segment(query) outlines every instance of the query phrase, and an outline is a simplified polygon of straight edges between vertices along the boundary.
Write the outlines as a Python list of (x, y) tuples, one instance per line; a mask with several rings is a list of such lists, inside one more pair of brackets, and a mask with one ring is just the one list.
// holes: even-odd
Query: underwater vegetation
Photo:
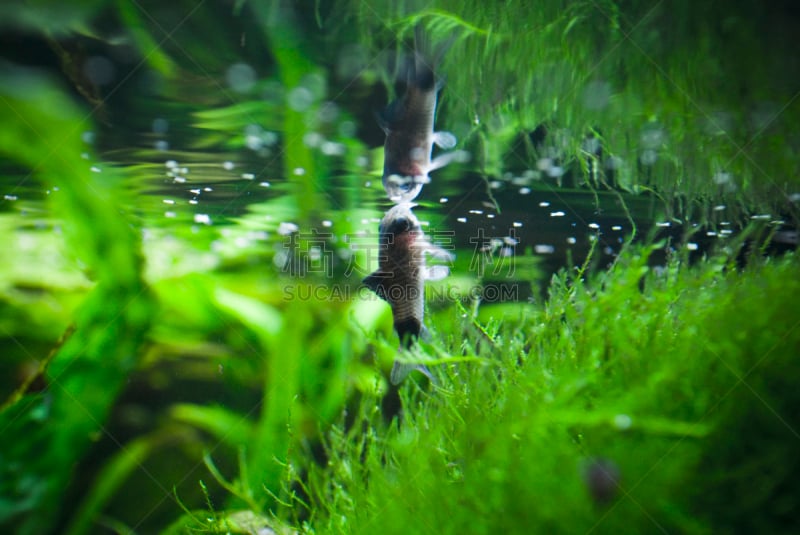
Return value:
[[(800, 12), (793, 2), (536, 1), (321, 1), (44, 1), (0, 4), (0, 531), (27, 535), (117, 533), (796, 533), (800, 528), (800, 390), (800, 261), (798, 255), (800, 68), (794, 51)], [(393, 175), (410, 182), (415, 207), (402, 228), (440, 258), (433, 279), (421, 287), (428, 336), (406, 345), (393, 308), (360, 281), (387, 265), (380, 246), (382, 217), (409, 209), (383, 188)], [(437, 98), (425, 118), (425, 170), (407, 172), (386, 137), (403, 96), (422, 31), (432, 53)], [(391, 370), (397, 359), (431, 375), (411, 374), (397, 386)]]

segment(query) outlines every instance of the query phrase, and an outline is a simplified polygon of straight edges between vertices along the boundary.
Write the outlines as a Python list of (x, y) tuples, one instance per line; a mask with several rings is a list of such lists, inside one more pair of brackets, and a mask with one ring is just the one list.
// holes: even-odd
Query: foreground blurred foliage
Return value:
[[(344, 236), (377, 214), (365, 179), (380, 176), (380, 151), (369, 151), (372, 114), (392, 91), (392, 69), (417, 23), (437, 41), (453, 37), (443, 68), (448, 78), (441, 111), (486, 178), (528, 170), (530, 180), (583, 187), (658, 192), (668, 216), (713, 219), (717, 202), (796, 219), (797, 167), (797, 57), (779, 52), (797, 24), (796, 10), (784, 20), (752, 3), (546, 2), (533, 11), (528, 3), (416, 2), (120, 2), (11, 2), (0, 7), (0, 27), (48, 49), (61, 80), (0, 61), (0, 148), (4, 186), (34, 183), (47, 201), (1, 205), (0, 226), (8, 253), (0, 257), (0, 342), (3, 352), (0, 463), (0, 529), (16, 533), (187, 533), (538, 532), (794, 532), (800, 497), (796, 451), (800, 332), (798, 257), (765, 258), (735, 240), (694, 266), (665, 244), (626, 247), (608, 272), (564, 268), (548, 283), (546, 301), (486, 306), (477, 301), (438, 303), (429, 316), (435, 340), (410, 357), (437, 363), (440, 385), (408, 383), (394, 392), (383, 379), (396, 351), (388, 308), (373, 298), (298, 298), (332, 282), (329, 278), (281, 270), (297, 260), (283, 250), (281, 224), (329, 221)], [(179, 184), (181, 164), (192, 162), (190, 181), (206, 179), (225, 207), (215, 214), (174, 210), (174, 226), (163, 225), (165, 180), (166, 156), (169, 180)], [(118, 85), (104, 85), (80, 68), (100, 50), (119, 62)], [(150, 123), (161, 114), (177, 118), (169, 126), (184, 145), (167, 152)], [(225, 158), (253, 166), (255, 188), (240, 188), (241, 170), (223, 174)], [(530, 257), (519, 257), (520, 276), (529, 284), (540, 275)], [(253, 67), (237, 84), (226, 80), (237, 61)], [(127, 146), (129, 131), (148, 131), (147, 144)], [(354, 290), (358, 273), (345, 280), (340, 260), (335, 279)], [(460, 273), (445, 283), (474, 285), (473, 274)], [(85, 134), (99, 125), (101, 134), (94, 151)], [(666, 266), (652, 269), (654, 255), (667, 256)]]

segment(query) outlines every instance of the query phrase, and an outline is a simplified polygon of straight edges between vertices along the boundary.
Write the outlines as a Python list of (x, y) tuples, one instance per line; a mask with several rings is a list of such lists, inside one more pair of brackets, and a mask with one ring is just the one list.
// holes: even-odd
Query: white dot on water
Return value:
[(255, 176), (255, 174), (251, 173), (243, 173), (241, 176), (242, 179), (249, 180), (254, 180)]
[(494, 219), (495, 218), (495, 214), (490, 214), (492, 213), (486, 215), (486, 217), (490, 219)]
[(550, 212), (550, 217), (561, 217), (565, 216), (565, 212), (561, 211)]
[(307, 132), (303, 137), (303, 142), (306, 146), (311, 147), (317, 147), (324, 142), (324, 137), (320, 133), (316, 132)]
[(203, 190), (205, 192), (212, 192), (213, 190), (213, 188), (209, 187), (204, 187)]
[(443, 204), (448, 202), (448, 198), (446, 197), (441, 197), (439, 200), (439, 202)]
[(235, 63), (228, 68), (226, 72), (226, 82), (231, 89), (239, 93), (245, 93), (252, 89), (256, 81), (256, 72), (250, 65), (243, 63)]
[(169, 169), (173, 169), (177, 167), (178, 167), (178, 162), (174, 160), (169, 160), (165, 161), (165, 167), (167, 167)]
[(596, 230), (600, 228), (600, 225), (596, 223), (592, 222), (593, 223), (589, 223), (588, 226), (589, 228), (594, 229)]
[(222, 165), (224, 169), (229, 171), (234, 169), (235, 165), (233, 162), (229, 161), (225, 161)]
[(245, 138), (245, 144), (248, 149), (256, 151), (262, 148), (264, 143), (262, 138), (258, 135), (248, 134)]
[(301, 167), (298, 167), (293, 170), (293, 174), (297, 176), (301, 176), (305, 174), (306, 172), (306, 170), (305, 169)]
[(164, 216), (167, 218), (174, 218), (176, 217), (176, 213), (172, 211), (168, 211), (164, 213)]
[(345, 145), (335, 142), (329, 141), (325, 141), (320, 148), (323, 154), (330, 156), (339, 156), (345, 154)]
[(5, 196), (4, 194), (4, 199), (10, 201), (14, 201), (18, 200), (18, 196), (14, 195), (6, 194)]
[(469, 212), (470, 214), (481, 215), (483, 214), (483, 210), (473, 209), (469, 210)]
[(323, 220), (322, 222), (322, 226), (328, 228), (332, 227), (333, 224), (332, 221), (328, 220)]
[(576, 244), (577, 242), (576, 238), (574, 237), (568, 237), (566, 240), (568, 244)]
[(551, 166), (547, 171), (548, 176), (552, 177), (553, 178), (557, 178), (563, 175), (565, 171), (562, 167), (558, 166)]
[(95, 166), (92, 166), (90, 169), (91, 171), (95, 173), (99, 173), (102, 171), (99, 167)]
[(545, 201), (541, 201), (538, 206), (541, 207), (548, 207), (550, 206), (550, 202)]
[(164, 204), (173, 205), (175, 204), (175, 201), (171, 199), (163, 199), (162, 201)]
[(656, 226), (662, 228), (666, 228), (671, 226), (671, 222), (667, 221), (663, 222), (656, 222)]
[(720, 185), (730, 183), (732, 176), (730, 173), (723, 172), (719, 172), (713, 175), (712, 179), (714, 183)]
[(195, 214), (194, 217), (194, 222), (200, 224), (211, 225), (211, 219), (209, 215), (207, 214)]
[(535, 253), (540, 254), (551, 254), (555, 252), (555, 248), (553, 245), (543, 244), (538, 244), (534, 246)]
[(614, 427), (619, 430), (626, 430), (630, 428), (632, 424), (632, 420), (631, 417), (625, 414), (619, 414), (614, 417), (613, 422)]
[(513, 227), (518, 228), (522, 227), (523, 225), (523, 223), (518, 221), (516, 221), (512, 223)]
[(278, 234), (286, 236), (298, 231), (299, 227), (297, 224), (289, 222), (281, 222), (277, 230)]
[(314, 99), (313, 95), (310, 90), (305, 87), (300, 86), (295, 88), (290, 91), (287, 98), (289, 107), (293, 110), (299, 112), (304, 111), (310, 107)]
[(619, 225), (615, 225), (610, 228), (614, 231), (621, 231), (622, 229), (623, 228)]
[(519, 189), (519, 193), (522, 195), (527, 195), (531, 193), (531, 189), (527, 187), (523, 187)]
[(687, 249), (690, 251), (695, 251), (699, 249), (698, 243), (690, 242), (686, 244)]
[(199, 203), (198, 199), (194, 198), (188, 201), (190, 205), (195, 205), (199, 204)]
[(188, 180), (184, 177), (180, 176), (175, 176), (173, 180), (174, 183), (184, 183)]
[(498, 189), (502, 187), (502, 182), (497, 180), (494, 180), (489, 183), (490, 188), (493, 189)]
[(467, 218), (465, 217), (461, 217), (457, 218), (457, 221), (461, 223), (465, 223), (467, 222)]
[(271, 186), (270, 182), (264, 181), (263, 181), (259, 183), (260, 188), (261, 187), (268, 188)]

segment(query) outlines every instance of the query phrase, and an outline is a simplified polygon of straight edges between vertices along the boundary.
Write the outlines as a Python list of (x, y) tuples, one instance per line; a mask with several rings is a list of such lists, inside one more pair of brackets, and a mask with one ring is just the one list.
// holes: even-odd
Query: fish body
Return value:
[(416, 31), (414, 60), (408, 68), (405, 92), (403, 96), (389, 105), (379, 116), (379, 122), (386, 135), (384, 147), (384, 165), (382, 181), (389, 198), (395, 202), (408, 202), (416, 198), (424, 184), (430, 182), (429, 173), (449, 163), (453, 158), (452, 153), (444, 154), (431, 159), (433, 144), (445, 149), (453, 149), (457, 140), (451, 132), (434, 132), (434, 121), (438, 93), (442, 86), (442, 81), (436, 75), (434, 70), (447, 46), (441, 48), (435, 56), (426, 55), (426, 41), (422, 30), (419, 26)]
[[(452, 255), (440, 248), (433, 246), (426, 238), (417, 219), (411, 210), (414, 205), (410, 203), (401, 203), (390, 209), (385, 215), (380, 224), (380, 241), (379, 268), (363, 280), (364, 284), (391, 305), (394, 328), (400, 338), (401, 348), (410, 349), (419, 338), (428, 335), (423, 323), (424, 315), (424, 281), (433, 277), (445, 275), (448, 269), (430, 270), (426, 267), (425, 259), (426, 253), (442, 259), (452, 260)], [(395, 361), (391, 376), (392, 384), (398, 384), (413, 370), (417, 370), (431, 377), (429, 370), (422, 364), (411, 364)]]

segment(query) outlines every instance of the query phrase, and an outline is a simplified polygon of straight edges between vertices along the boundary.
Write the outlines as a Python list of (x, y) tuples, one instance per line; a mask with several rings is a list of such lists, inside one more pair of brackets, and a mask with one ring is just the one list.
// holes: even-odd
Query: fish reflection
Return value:
[(415, 32), (415, 54), (407, 72), (405, 93), (379, 114), (379, 122), (386, 135), (384, 155), (383, 185), (390, 199), (395, 202), (407, 202), (415, 199), (424, 184), (430, 182), (429, 173), (447, 164), (454, 159), (456, 153), (446, 153), (430, 159), (434, 143), (442, 149), (453, 149), (457, 143), (453, 133), (433, 131), (438, 92), (442, 86), (442, 80), (436, 76), (435, 70), (448, 44), (439, 47), (435, 56), (428, 53), (429, 47), (423, 30), (418, 26)]

